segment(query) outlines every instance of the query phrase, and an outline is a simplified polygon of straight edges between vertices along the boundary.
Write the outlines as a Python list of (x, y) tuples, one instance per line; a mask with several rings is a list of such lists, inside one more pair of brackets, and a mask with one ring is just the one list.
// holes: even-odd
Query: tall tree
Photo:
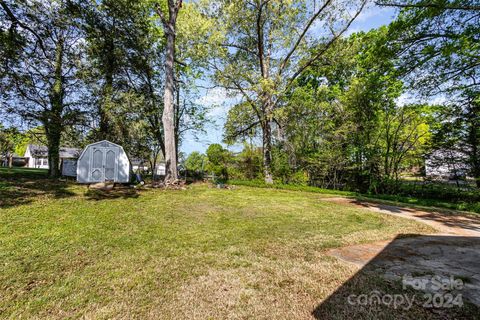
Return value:
[(95, 113), (98, 118), (98, 128), (96, 128), (95, 137), (97, 140), (106, 139), (114, 141), (117, 136), (114, 119), (112, 119), (112, 115), (116, 100), (116, 94), (122, 73), (122, 68), (125, 64), (125, 47), (121, 43), (125, 36), (126, 19), (133, 11), (129, 9), (135, 5), (126, 6), (123, 1), (111, 1), (107, 0), (95, 2), (83, 0), (77, 2), (78, 14), (83, 20), (82, 26), (86, 34), (88, 53), (88, 65), (85, 65), (84, 77), (89, 83), (92, 93), (93, 101), (90, 102), (96, 107)]
[[(247, 2), (224, 0), (218, 2), (218, 12), (213, 13), (219, 16), (218, 25), (224, 27), (225, 37), (221, 46), (225, 49), (219, 59), (212, 61), (212, 68), (216, 70), (215, 79), (218, 84), (240, 95), (251, 110), (256, 121), (246, 124), (245, 128), (260, 127), (262, 134), (264, 176), (266, 183), (273, 183), (272, 168), (272, 132), (275, 121), (275, 111), (282, 103), (286, 93), (299, 75), (312, 64), (319, 62), (324, 54), (350, 26), (366, 4), (364, 0), (354, 1), (262, 0)], [(307, 49), (313, 42), (322, 43), (312, 56)]]
[(61, 136), (65, 127), (78, 121), (81, 105), (80, 101), (83, 92), (81, 83), (76, 76), (83, 52), (82, 41), (83, 35), (77, 26), (77, 22), (70, 13), (68, 1), (60, 0), (47, 2), (43, 1), (2, 1), (3, 10), (1, 14), (22, 39), (22, 48), (15, 60), (11, 60), (3, 81), (8, 84), (3, 92), (4, 101), (9, 112), (15, 113), (30, 121), (43, 124), (49, 151), (49, 176), (54, 177), (60, 176), (59, 165), (59, 151)]
[(165, 56), (165, 67), (164, 106), (162, 118), (164, 132), (166, 171), (165, 182), (173, 182), (178, 180), (178, 174), (177, 163), (178, 165), (177, 155), (175, 133), (175, 98), (174, 94), (175, 54), (175, 45), (178, 13), (182, 6), (182, 0), (167, 0), (166, 6), (162, 3), (157, 3), (155, 7), (164, 28), (164, 34), (166, 39)]
[(394, 64), (394, 57), (386, 48), (388, 29), (382, 28), (365, 33), (358, 33), (339, 41), (328, 50), (323, 57), (322, 62), (307, 69), (295, 82), (288, 96), (286, 105), (278, 110), (277, 117), (283, 128), (282, 150), (288, 154), (294, 170), (305, 170), (309, 176), (310, 183), (327, 187), (339, 188), (340, 187), (364, 191), (370, 190), (374, 192), (387, 191), (391, 180), (395, 181), (411, 159), (420, 160), (422, 153), (422, 147), (429, 135), (426, 121), (427, 107), (414, 105), (408, 106), (399, 105), (396, 101), (403, 91), (403, 87)]

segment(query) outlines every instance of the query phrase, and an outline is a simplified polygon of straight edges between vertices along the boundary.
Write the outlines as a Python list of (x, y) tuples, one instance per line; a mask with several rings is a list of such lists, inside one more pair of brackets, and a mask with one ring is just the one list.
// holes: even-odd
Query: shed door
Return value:
[(105, 180), (107, 180), (116, 181), (117, 172), (117, 161), (116, 148), (105, 148), (105, 161), (104, 170)]
[(93, 182), (103, 182), (104, 180), (104, 171), (103, 164), (104, 152), (103, 148), (96, 147), (92, 147), (91, 152), (90, 174), (90, 180)]
[(116, 162), (117, 155), (116, 148), (92, 147), (91, 152), (90, 179), (91, 182), (102, 182), (108, 180), (115, 181), (117, 174), (117, 160)]

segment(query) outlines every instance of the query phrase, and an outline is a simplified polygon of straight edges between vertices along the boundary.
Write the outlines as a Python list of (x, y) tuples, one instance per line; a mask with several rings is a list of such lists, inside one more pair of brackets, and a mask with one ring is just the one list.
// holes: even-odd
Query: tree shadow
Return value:
[(40, 171), (36, 172), (31, 170), (23, 172), (18, 170), (12, 172), (2, 169), (0, 172), (0, 208), (8, 208), (31, 203), (35, 198), (44, 197), (52, 197), (57, 199), (75, 196), (75, 193), (68, 189), (69, 183), (63, 181), (48, 179), (45, 171)]
[(368, 245), (359, 245), (331, 250), (331, 255), (346, 261), (362, 266), (360, 270), (313, 310), (312, 315), (317, 319), (479, 319), (480, 313), (480, 237), (402, 235), (393, 240), (376, 254), (368, 254)]

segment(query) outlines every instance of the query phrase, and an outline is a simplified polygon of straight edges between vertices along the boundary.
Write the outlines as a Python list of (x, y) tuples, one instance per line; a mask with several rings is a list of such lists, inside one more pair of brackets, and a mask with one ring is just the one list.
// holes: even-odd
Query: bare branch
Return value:
[(318, 17), (327, 7), (331, 2), (333, 0), (326, 0), (324, 4), (319, 9), (311, 18), (306, 25), (295, 43), (285, 58), (282, 62), (280, 66), (279, 75), (281, 75), (283, 71), (289, 60), (294, 53), (297, 49), (303, 39), (313, 23)]
[(302, 66), (294, 74), (289, 81), (289, 82), (286, 87), (287, 88), (291, 85), (298, 76), (316, 60), (322, 56), (335, 42), (351, 25), (354, 22), (365, 6), (367, 2), (368, 1), (364, 0), (362, 3), (361, 7), (360, 7), (352, 18), (338, 34), (334, 35), (326, 45)]

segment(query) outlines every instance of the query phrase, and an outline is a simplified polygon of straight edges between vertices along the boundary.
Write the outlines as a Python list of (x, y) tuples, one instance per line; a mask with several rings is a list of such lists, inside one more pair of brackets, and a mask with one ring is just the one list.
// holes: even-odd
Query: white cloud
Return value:
[(429, 104), (436, 105), (442, 105), (446, 103), (447, 102), (447, 98), (443, 95), (439, 95), (433, 98), (433, 99), (429, 101)]
[(209, 108), (208, 116), (214, 118), (219, 118), (225, 120), (231, 105), (238, 101), (238, 97), (229, 96), (224, 88), (215, 88), (206, 90), (205, 94), (196, 101), (197, 103)]
[(219, 105), (223, 103), (227, 98), (227, 94), (225, 89), (221, 88), (214, 88), (212, 89), (208, 89), (205, 94), (197, 100), (197, 103), (208, 106), (217, 105)]
[(403, 106), (409, 104), (422, 103), (426, 103), (432, 105), (441, 105), (447, 102), (448, 101), (446, 96), (444, 95), (437, 95), (428, 97), (424, 97), (416, 95), (410, 92), (411, 93), (403, 93), (400, 97), (396, 99), (397, 104), (401, 106)]

